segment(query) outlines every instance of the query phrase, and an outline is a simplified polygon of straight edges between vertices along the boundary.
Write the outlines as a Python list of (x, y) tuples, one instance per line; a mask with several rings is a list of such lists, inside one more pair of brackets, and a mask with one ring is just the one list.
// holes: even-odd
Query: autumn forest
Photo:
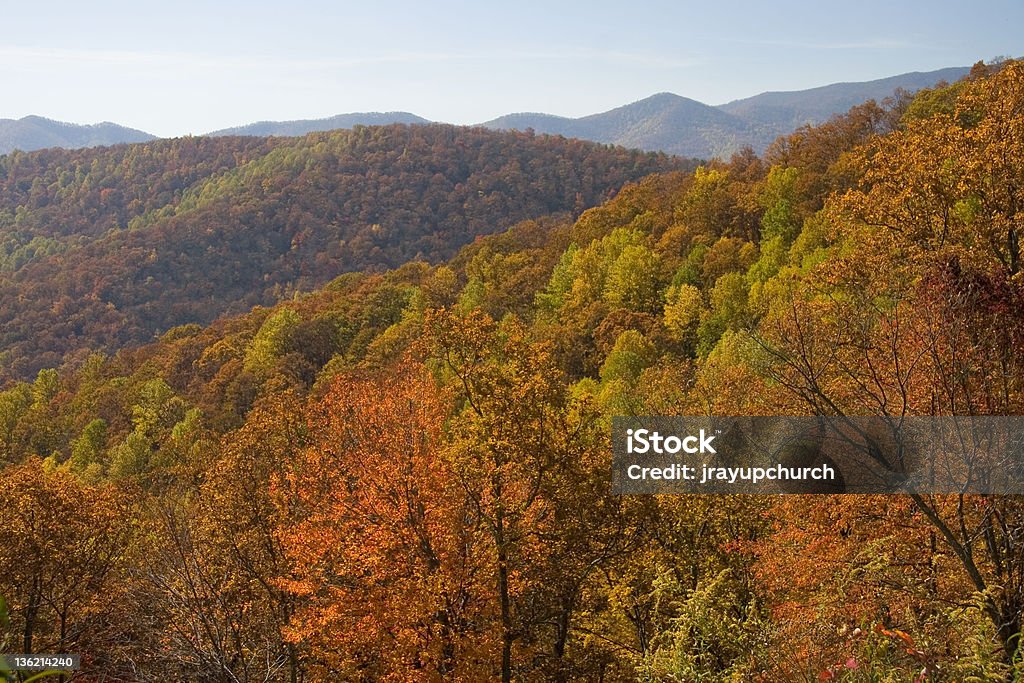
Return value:
[(0, 652), (80, 653), (82, 669), (63, 680), (88, 682), (601, 681), (913, 683), (1024, 680), (1024, 497), (989, 495), (613, 495), (611, 485), (610, 418), (619, 415), (1024, 415), (1024, 61), (976, 65), (964, 80), (863, 105), (776, 140), (766, 152), (703, 162), (544, 135), (439, 125), (363, 127), (295, 138), (196, 137), (73, 151), (53, 149), (0, 157)]

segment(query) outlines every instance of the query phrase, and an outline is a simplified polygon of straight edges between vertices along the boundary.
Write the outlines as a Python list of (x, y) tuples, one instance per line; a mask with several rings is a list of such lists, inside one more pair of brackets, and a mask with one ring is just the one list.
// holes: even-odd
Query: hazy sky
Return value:
[(437, 0), (360, 2), (176, 0), (172, 2), (31, 2), (0, 0), (0, 119), (33, 114), (82, 123), (113, 121), (165, 136), (198, 133), (259, 120), (318, 118), (351, 111), (410, 111), (430, 119), (458, 123), (478, 123), (512, 111), (542, 111), (569, 116), (589, 115), (666, 90), (715, 105), (768, 90), (789, 90), (969, 64), (999, 55), (1024, 56), (1024, 1), (992, 0), (977, 6), (961, 1), (743, 2), (716, 0), (661, 2), (628, 1), (460, 2)]

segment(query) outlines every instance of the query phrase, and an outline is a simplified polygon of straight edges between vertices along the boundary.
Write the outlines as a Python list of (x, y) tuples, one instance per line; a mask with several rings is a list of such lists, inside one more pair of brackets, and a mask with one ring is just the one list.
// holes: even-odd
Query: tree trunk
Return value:
[(513, 640), (511, 610), (508, 580), (508, 558), (505, 535), (504, 522), (504, 513), (501, 502), (502, 498), (502, 486), (498, 481), (495, 486), (495, 497), (499, 501), (495, 516), (495, 537), (498, 565), (498, 587), (502, 633), (502, 648), (501, 677), (502, 683), (511, 683), (511, 653)]

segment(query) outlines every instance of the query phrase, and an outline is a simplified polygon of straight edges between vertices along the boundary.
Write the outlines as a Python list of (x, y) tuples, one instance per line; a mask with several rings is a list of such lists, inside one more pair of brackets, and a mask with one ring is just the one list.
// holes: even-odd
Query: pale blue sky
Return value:
[(700, 2), (570, 2), (404, 1), (354, 2), (174, 1), (18, 2), (0, 0), (0, 118), (16, 118), (29, 114), (82, 123), (110, 120), (164, 136), (194, 133), (265, 119), (320, 118), (343, 112), (406, 110), (437, 121), (478, 123), (512, 111), (543, 111), (572, 117), (595, 113), (666, 90), (715, 105), (768, 90), (789, 90), (969, 64), (999, 55), (1024, 56), (1024, 2), (997, 0), (973, 7), (962, 1), (746, 2), (707, 0)]

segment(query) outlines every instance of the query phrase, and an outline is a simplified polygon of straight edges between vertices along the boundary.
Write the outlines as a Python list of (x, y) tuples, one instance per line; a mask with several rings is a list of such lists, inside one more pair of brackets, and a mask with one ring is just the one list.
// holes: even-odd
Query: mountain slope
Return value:
[(967, 67), (954, 67), (928, 72), (913, 72), (867, 82), (837, 83), (801, 91), (777, 92), (767, 92), (748, 98), (733, 101), (717, 107), (722, 111), (732, 114), (752, 123), (766, 126), (781, 135), (790, 132), (801, 125), (821, 123), (837, 113), (843, 112), (870, 99), (879, 101), (891, 95), (899, 88), (910, 91), (931, 87), (942, 81), (953, 82), (967, 75), (971, 69)]
[(5, 154), (17, 149), (24, 151), (31, 151), (54, 147), (69, 149), (128, 143), (147, 142), (156, 139), (153, 135), (134, 129), (107, 122), (89, 125), (81, 125), (56, 121), (38, 116), (27, 116), (20, 119), (0, 119), (0, 154)]
[(687, 157), (705, 157), (723, 155), (739, 147), (751, 132), (748, 124), (741, 119), (694, 100), (669, 93), (661, 93), (632, 104), (583, 118), (582, 123), (599, 130), (610, 142), (628, 147), (649, 150), (661, 150)]
[(540, 133), (573, 137), (646, 150), (655, 150), (682, 156), (704, 158), (727, 153), (745, 144), (752, 134), (751, 126), (740, 118), (694, 100), (669, 93), (661, 93), (605, 112), (574, 119), (541, 114), (512, 114), (481, 124), (487, 128), (524, 130), (529, 127)]
[(252, 136), (301, 136), (309, 133), (352, 128), (358, 125), (423, 124), (431, 123), (428, 120), (407, 112), (367, 112), (342, 114), (322, 119), (283, 121), (265, 121), (214, 131), (207, 135), (212, 136), (237, 135)]
[(788, 92), (769, 92), (715, 107), (669, 93), (663, 93), (605, 112), (578, 118), (569, 118), (537, 113), (521, 113), (509, 114), (481, 124), (488, 128), (523, 130), (531, 128), (537, 132), (591, 140), (651, 151), (658, 151), (698, 158), (725, 157), (747, 145), (761, 153), (777, 136), (788, 134), (804, 123), (820, 123), (869, 99), (880, 100), (891, 95), (898, 88), (914, 91), (945, 81), (953, 82), (971, 71), (966, 67), (956, 67), (926, 73), (914, 72), (868, 82), (833, 84), (808, 90)]
[(479, 125), (496, 130), (513, 130), (524, 131), (532, 128), (537, 134), (556, 135), (585, 139), (593, 135), (593, 131), (588, 130), (586, 125), (578, 119), (536, 112), (519, 112), (505, 115)]

